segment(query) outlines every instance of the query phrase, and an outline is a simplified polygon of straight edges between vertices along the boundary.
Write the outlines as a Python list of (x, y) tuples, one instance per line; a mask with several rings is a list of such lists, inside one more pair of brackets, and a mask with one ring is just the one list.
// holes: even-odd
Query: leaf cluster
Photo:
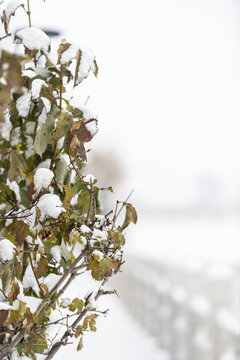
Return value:
[[(22, 46), (22, 54), (18, 55), (2, 50), (0, 58), (0, 228), (3, 239), (0, 239), (0, 341), (0, 359), (16, 350), (20, 355), (36, 359), (36, 353), (45, 354), (47, 360), (57, 351), (48, 335), (51, 326), (60, 324), (67, 331), (61, 336), (60, 347), (69, 336), (80, 337), (77, 349), (82, 349), (82, 336), (85, 331), (96, 331), (96, 307), (89, 305), (90, 297), (68, 299), (64, 298), (65, 291), (72, 282), (81, 283), (81, 274), (86, 273), (99, 283), (99, 291), (92, 297), (95, 302), (103, 293), (102, 288), (108, 278), (118, 272), (123, 262), (123, 246), (125, 242), (123, 231), (131, 222), (136, 223), (138, 214), (130, 203), (122, 203), (127, 212), (122, 225), (117, 224), (118, 213), (101, 214), (99, 207), (99, 195), (102, 190), (97, 185), (97, 180), (90, 176), (84, 176), (82, 172), (87, 160), (87, 146), (97, 132), (98, 120), (81, 104), (72, 106), (65, 89), (70, 85), (78, 87), (91, 71), (97, 76), (98, 69), (95, 57), (90, 50), (81, 48), (64, 41), (59, 45), (56, 64), (52, 61), (50, 46), (46, 34), (37, 29), (40, 38), (38, 45), (31, 43), (24, 36), (25, 30), (30, 38), (37, 30), (31, 27), (13, 35), (9, 33), (9, 24), (16, 11), (22, 8), (29, 14), (22, 3), (18, 1), (15, 7), (4, 9), (1, 17), (6, 33), (6, 37)], [(59, 314), (59, 319), (52, 323), (49, 316), (54, 313)], [(13, 335), (18, 338), (13, 342)], [(3, 240), (6, 247), (1, 246)]]

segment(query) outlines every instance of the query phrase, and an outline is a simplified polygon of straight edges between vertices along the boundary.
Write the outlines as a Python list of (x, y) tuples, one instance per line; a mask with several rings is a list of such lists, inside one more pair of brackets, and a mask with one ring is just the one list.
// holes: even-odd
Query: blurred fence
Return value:
[(222, 268), (210, 266), (203, 268), (189, 269), (181, 267), (176, 267), (161, 263), (133, 257), (127, 259), (124, 273), (118, 277), (116, 286), (119, 291), (121, 299), (126, 305), (139, 323), (155, 340), (158, 346), (167, 351), (171, 360), (233, 360), (240, 359), (240, 315), (239, 306), (240, 298), (238, 268)]

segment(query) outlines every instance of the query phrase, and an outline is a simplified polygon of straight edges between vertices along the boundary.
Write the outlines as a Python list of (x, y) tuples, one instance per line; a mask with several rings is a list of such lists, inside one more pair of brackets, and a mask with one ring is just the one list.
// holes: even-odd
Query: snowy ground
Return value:
[(71, 360), (76, 360), (81, 359), (88, 360), (92, 360), (96, 358), (107, 360), (120, 360), (124, 359), (145, 360), (146, 358), (150, 360), (168, 360), (167, 354), (156, 347), (152, 338), (150, 338), (148, 334), (136, 324), (135, 320), (131, 317), (118, 298), (112, 296), (105, 300), (105, 307), (110, 308), (109, 314), (106, 318), (102, 317), (97, 320), (97, 332), (88, 334), (84, 338), (84, 346), (81, 353), (76, 352), (72, 345), (71, 347), (62, 348), (56, 357), (56, 360), (65, 360), (71, 353)]

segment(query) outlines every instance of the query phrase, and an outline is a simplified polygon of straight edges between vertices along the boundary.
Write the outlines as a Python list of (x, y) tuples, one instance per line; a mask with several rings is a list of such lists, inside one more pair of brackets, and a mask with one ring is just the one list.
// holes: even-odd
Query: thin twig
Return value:
[(117, 214), (115, 218), (115, 222), (116, 220), (124, 207), (125, 205), (126, 207), (127, 202), (131, 196), (134, 191), (135, 190), (132, 190), (125, 201), (123, 203)]
[(113, 228), (115, 225), (116, 220), (117, 212), (119, 202), (117, 199), (115, 208), (114, 213), (114, 214), (112, 222), (112, 231), (113, 229)]
[[(34, 316), (38, 316), (39, 314), (43, 309), (49, 300), (49, 299), (56, 291), (62, 284), (68, 276), (70, 274), (74, 271), (75, 267), (88, 251), (89, 249), (87, 245), (84, 250), (67, 270), (65, 273), (61, 278), (55, 285), (50, 292), (49, 295), (44, 298), (41, 303), (37, 309)], [(1, 360), (15, 348), (16, 348), (17, 344), (21, 341), (24, 336), (26, 332), (26, 328), (22, 328), (19, 333), (13, 340), (10, 344), (8, 344), (1, 349), (0, 358), (0, 360)], [(32, 328), (35, 323), (31, 323), (28, 328), (29, 331)]]
[(93, 198), (94, 190), (92, 190), (92, 183), (90, 180), (90, 188), (91, 186), (90, 193), (90, 198), (88, 211), (86, 219), (86, 223), (89, 223), (90, 212), (91, 212)]
[(72, 273), (70, 277), (66, 283), (63, 287), (58, 293), (56, 297), (51, 301), (46, 310), (46, 313), (48, 313), (48, 312), (54, 305), (62, 294), (64, 293), (67, 288), (75, 278), (77, 276), (75, 272), (73, 273)]
[[(45, 360), (51, 360), (56, 354), (61, 347), (62, 345), (66, 343), (69, 336), (69, 330), (67, 330), (59, 341), (54, 344), (48, 354)], [(85, 309), (81, 312), (77, 318), (70, 327), (72, 331), (75, 329), (78, 324), (83, 318), (87, 313), (89, 310), (86, 306)], [(105, 279), (99, 289), (95, 297), (95, 300), (99, 300), (98, 299), (101, 295), (105, 295), (103, 293), (102, 287), (105, 283), (107, 280)], [(87, 300), (86, 303), (85, 305), (87, 305)]]
[(62, 110), (62, 102), (63, 86), (63, 66), (61, 63), (60, 70), (60, 113)]
[(42, 325), (37, 325), (36, 328), (41, 328), (49, 326), (58, 324), (59, 322), (71, 317), (76, 316), (79, 314), (77, 313), (73, 313), (75, 314), (68, 315), (57, 320), (52, 322), (46, 323)]
[(11, 33), (8, 33), (2, 37), (0, 37), (0, 41), (12, 35)]
[(70, 162), (73, 167), (73, 168), (75, 171), (78, 177), (79, 177), (82, 182), (83, 182), (83, 178), (79, 172), (78, 171), (78, 170), (75, 165), (70, 153), (69, 146), (69, 144), (67, 144), (67, 149), (69, 157)]
[(27, 10), (29, 25), (29, 27), (32, 27), (31, 18), (30, 4), (30, 0), (27, 0), (28, 12)]

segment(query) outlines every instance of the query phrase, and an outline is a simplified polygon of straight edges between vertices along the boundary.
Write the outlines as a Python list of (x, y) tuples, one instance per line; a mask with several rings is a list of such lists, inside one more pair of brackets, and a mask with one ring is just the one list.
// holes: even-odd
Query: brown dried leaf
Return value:
[(25, 175), (27, 171), (27, 165), (25, 161), (22, 157), (17, 150), (11, 150), (10, 159), (10, 165), (8, 173), (8, 177), (10, 180), (11, 181), (16, 180), (18, 176), (22, 176), (21, 177)]
[(83, 338), (81, 337), (77, 347), (77, 351), (81, 351), (83, 347)]
[(43, 256), (42, 255), (39, 261), (38, 260), (37, 266), (35, 270), (35, 274), (38, 279), (45, 275), (48, 269), (48, 263), (47, 259)]
[(75, 338), (79, 338), (78, 337), (83, 334), (82, 328), (83, 330), (82, 325), (80, 325), (76, 328), (75, 335), (74, 333)]
[(137, 213), (135, 209), (132, 204), (128, 203), (126, 205), (126, 212), (125, 219), (121, 228), (123, 231), (132, 221), (135, 225), (137, 222)]
[(19, 293), (20, 293), (20, 289), (19, 285), (15, 280), (12, 285), (11, 289), (8, 295), (8, 299), (14, 301), (16, 300)]
[(58, 51), (58, 62), (56, 63), (61, 64), (61, 57), (63, 53), (67, 50), (68, 50), (71, 45), (70, 43), (61, 43), (59, 46), (57, 53)]
[(13, 228), (11, 230), (11, 235), (15, 235), (15, 240), (17, 244), (17, 245), (21, 246), (23, 243), (26, 237), (27, 236), (31, 233), (29, 233), (29, 228), (27, 224), (22, 221), (17, 221)]
[(81, 120), (73, 123), (73, 125), (71, 129), (71, 132), (72, 134), (77, 136), (78, 140), (83, 142), (87, 142), (91, 141), (93, 137), (88, 129), (87, 130), (86, 124), (93, 121), (97, 121), (94, 119), (90, 119), (85, 123)]
[(81, 155), (82, 161), (86, 161), (87, 157), (86, 159), (86, 151), (83, 143), (80, 141), (79, 140), (76, 134), (75, 134), (71, 140), (70, 143), (70, 147), (72, 151), (77, 150), (77, 152)]
[(41, 212), (39, 208), (37, 207), (39, 206), (34, 207), (36, 208), (36, 213), (35, 222), (34, 226), (37, 226), (38, 222), (41, 217)]
[(9, 310), (0, 310), (0, 326), (3, 326), (5, 321), (6, 321), (6, 320), (8, 316)]

